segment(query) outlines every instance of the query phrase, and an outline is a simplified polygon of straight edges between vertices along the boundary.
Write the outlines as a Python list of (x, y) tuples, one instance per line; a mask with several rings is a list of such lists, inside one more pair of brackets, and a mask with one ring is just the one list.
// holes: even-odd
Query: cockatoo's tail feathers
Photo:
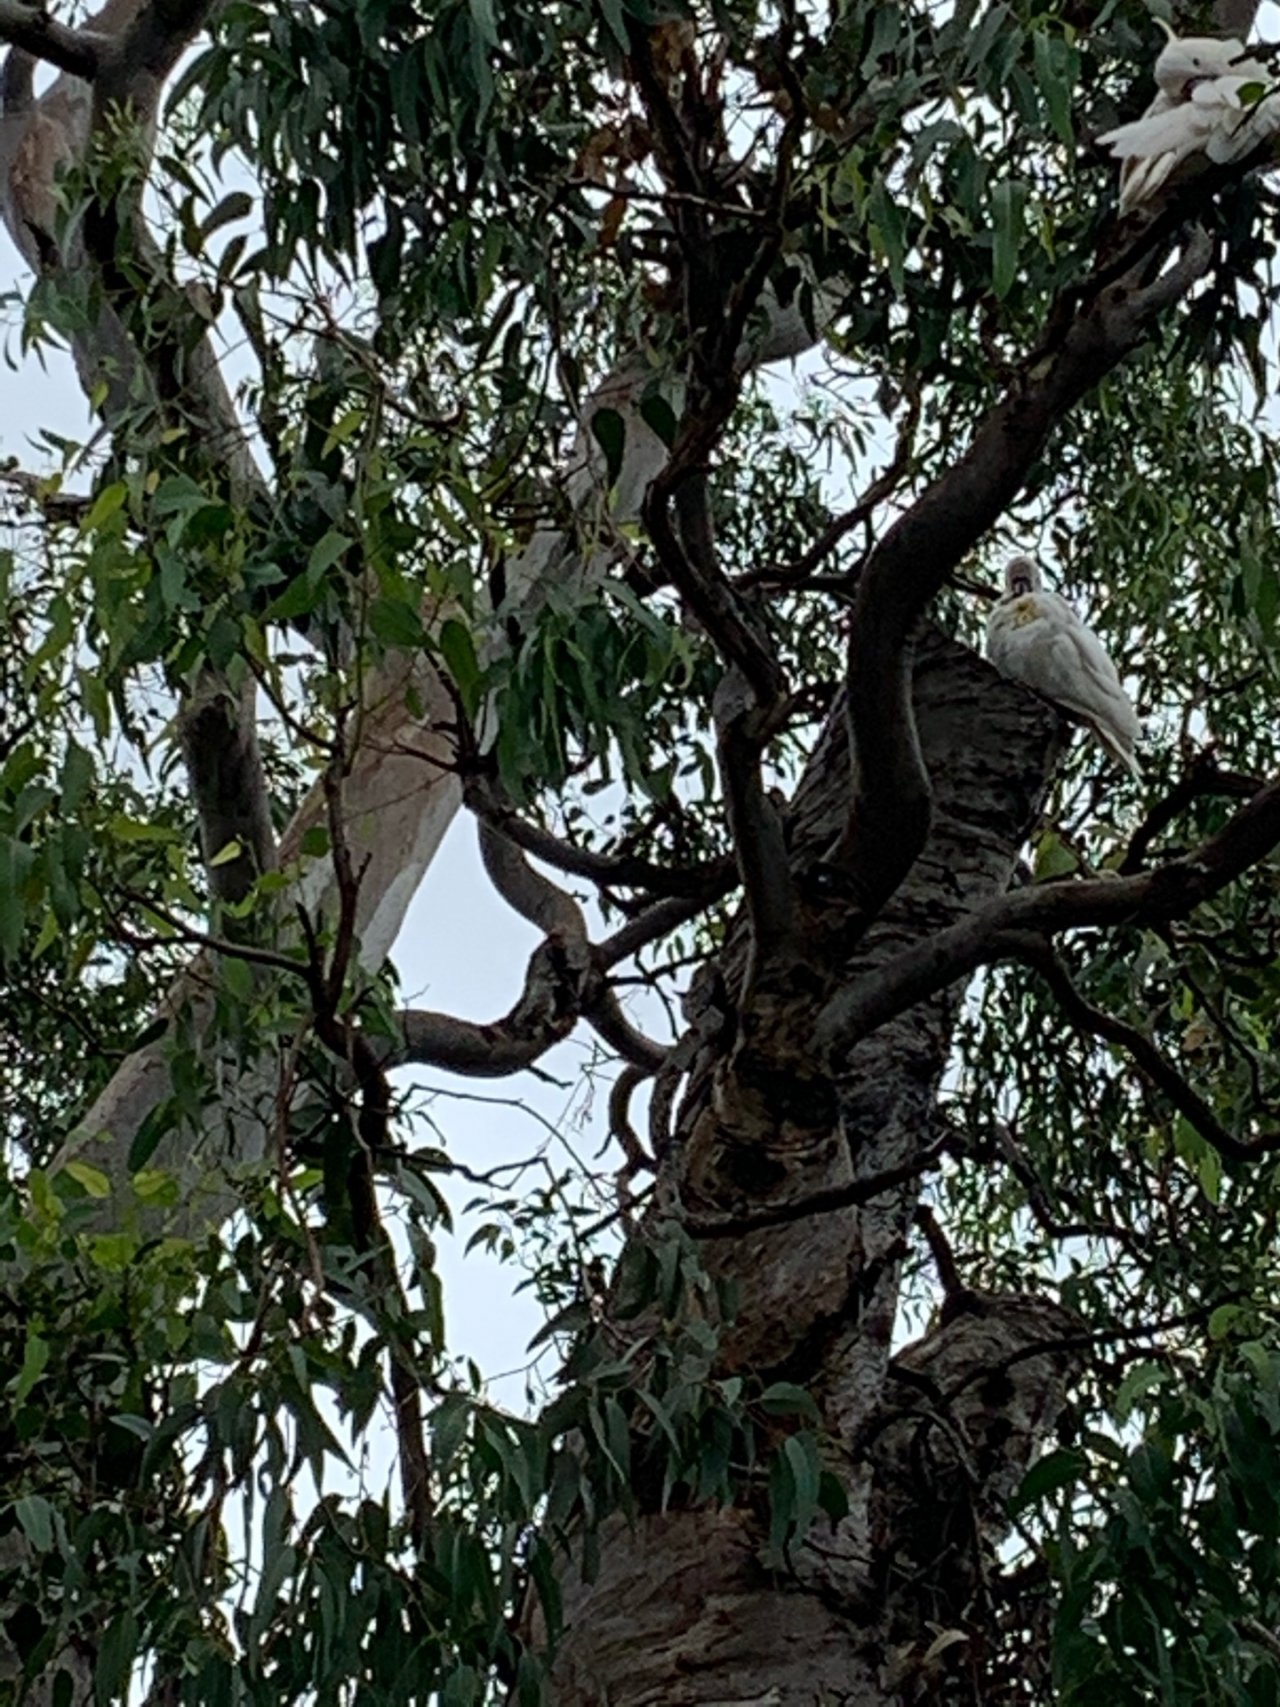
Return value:
[(1141, 782), (1143, 774), (1140, 762), (1132, 747), (1124, 744), (1116, 738), (1114, 734), (1099, 723), (1091, 721), (1090, 728), (1099, 743), (1136, 781)]
[(1120, 211), (1125, 215), (1142, 202), (1151, 198), (1166, 181), (1178, 161), (1178, 156), (1173, 153), (1166, 153), (1147, 160), (1128, 164), (1122, 176)]

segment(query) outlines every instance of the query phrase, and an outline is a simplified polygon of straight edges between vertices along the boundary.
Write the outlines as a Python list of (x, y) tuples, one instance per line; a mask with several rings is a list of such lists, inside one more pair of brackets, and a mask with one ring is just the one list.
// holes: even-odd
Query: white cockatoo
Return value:
[(1242, 158), (1280, 130), (1280, 89), (1268, 67), (1250, 56), (1240, 40), (1205, 37), (1177, 37), (1163, 20), (1157, 20), (1170, 36), (1153, 68), (1159, 93), (1142, 117), (1098, 137), (1122, 163), (1120, 209), (1123, 215), (1155, 195), (1184, 160), (1201, 153), (1217, 164)]
[(1044, 589), (1040, 568), (1030, 559), (1022, 555), (1011, 560), (1005, 571), (1006, 592), (990, 613), (987, 625), (987, 656), (1000, 673), (1030, 689), (1086, 723), (1102, 747), (1137, 779), (1141, 773), (1134, 749), (1142, 728), (1135, 710), (1102, 643), (1062, 596)]

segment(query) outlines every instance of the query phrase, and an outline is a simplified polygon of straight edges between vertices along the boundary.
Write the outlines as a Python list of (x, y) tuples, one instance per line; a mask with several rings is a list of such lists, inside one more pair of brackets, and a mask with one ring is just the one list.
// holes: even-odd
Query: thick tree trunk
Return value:
[[(902, 950), (1007, 888), (1060, 747), (1060, 724), (1050, 709), (1003, 681), (971, 652), (932, 634), (920, 644), (914, 681), (920, 736), (937, 797), (930, 841), (907, 882), (850, 958), (816, 953), (812, 983), (774, 998), (749, 1033), (731, 1017), (742, 968), (741, 943), (731, 943), (717, 978), (703, 982), (702, 1016), (708, 1035), (697, 1055), (660, 1184), (695, 1226), (725, 1217), (743, 1226), (704, 1243), (707, 1267), (736, 1286), (739, 1312), (722, 1336), (722, 1370), (804, 1384), (820, 1405), (828, 1466), (845, 1484), (850, 1514), (837, 1525), (820, 1516), (781, 1573), (761, 1564), (768, 1519), (755, 1509), (652, 1512), (605, 1533), (599, 1574), (566, 1589), (565, 1635), (555, 1671), (557, 1707), (592, 1704), (903, 1703), (936, 1698), (945, 1671), (958, 1689), (981, 1643), (985, 1573), (1001, 1530), (1001, 1508), (1056, 1414), (1070, 1353), (1028, 1348), (1064, 1337), (1070, 1319), (1052, 1303), (1023, 1297), (976, 1300), (917, 1345), (893, 1354), (900, 1276), (922, 1178), (888, 1187), (863, 1205), (806, 1212), (778, 1226), (750, 1224), (816, 1192), (929, 1162), (947, 1129), (937, 1095), (963, 990), (958, 986), (900, 1016), (857, 1045), (833, 1074), (812, 1057), (813, 1015), (832, 990), (871, 976)], [(789, 826), (792, 862), (802, 881), (839, 832), (848, 782), (843, 719), (835, 715), (797, 795)], [(824, 903), (814, 911), (815, 940), (838, 941), (839, 909)], [(963, 1632), (926, 1660), (940, 1625)]]

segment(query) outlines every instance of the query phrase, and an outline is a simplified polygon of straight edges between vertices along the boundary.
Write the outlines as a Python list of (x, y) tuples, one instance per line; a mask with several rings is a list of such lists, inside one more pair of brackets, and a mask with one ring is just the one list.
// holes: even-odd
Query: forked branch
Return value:
[(1187, 855), (1135, 876), (1044, 883), (1013, 891), (910, 949), (879, 971), (835, 995), (820, 1015), (818, 1031), (820, 1045), (838, 1057), (893, 1016), (985, 965), (1013, 958), (1035, 958), (1047, 938), (1081, 926), (1126, 926), (1163, 923), (1185, 917), (1280, 847), (1280, 778), (1260, 790), (1218, 833)]

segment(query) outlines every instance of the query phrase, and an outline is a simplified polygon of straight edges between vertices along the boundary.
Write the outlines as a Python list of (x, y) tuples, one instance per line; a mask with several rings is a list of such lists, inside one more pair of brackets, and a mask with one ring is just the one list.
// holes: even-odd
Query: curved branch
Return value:
[(569, 894), (531, 866), (524, 853), (509, 836), (484, 819), (478, 825), (480, 851), (485, 869), (498, 892), (514, 910), (549, 936), (556, 935), (568, 943), (585, 945), (587, 938), (586, 922), (580, 906)]
[(635, 1066), (629, 1066), (620, 1073), (611, 1090), (608, 1105), (609, 1132), (622, 1148), (627, 1160), (626, 1172), (629, 1178), (642, 1171), (656, 1173), (656, 1161), (644, 1148), (630, 1118), (631, 1099), (638, 1087), (650, 1076)]
[(656, 1073), (667, 1059), (669, 1049), (650, 1038), (631, 1023), (624, 1013), (613, 990), (607, 984), (601, 983), (590, 993), (584, 1004), (584, 1015), (599, 1035), (630, 1067), (646, 1076)]
[(1221, 797), (1247, 800), (1253, 797), (1262, 785), (1259, 779), (1242, 773), (1220, 770), (1209, 754), (1201, 754), (1165, 797), (1152, 807), (1131, 838), (1123, 859), (1118, 868), (1120, 875), (1127, 876), (1140, 872), (1153, 843), (1196, 798)]
[(943, 1158), (952, 1141), (948, 1135), (901, 1164), (804, 1195), (794, 1200), (770, 1204), (735, 1215), (685, 1218), (686, 1231), (699, 1238), (726, 1237), (788, 1224), (811, 1215), (864, 1205), (885, 1191), (913, 1181)]
[(660, 1067), (668, 1051), (629, 1023), (603, 976), (607, 966), (589, 944), (585, 919), (577, 901), (532, 867), (516, 843), (490, 822), (479, 821), (479, 838), (484, 867), (501, 895), (520, 914), (546, 932), (546, 939), (531, 959), (522, 998), (505, 1020), (483, 1027), (438, 1014), (413, 1014), (412, 1058), (464, 1072), (498, 1075), (530, 1065), (541, 1053), (568, 1034), (579, 1017), (586, 1018), (605, 1041), (627, 1061), (651, 1074)]
[(0, 0), (0, 41), (83, 80), (92, 81), (98, 74), (104, 55), (113, 45), (113, 38), (91, 29), (72, 29), (52, 18), (42, 4), (30, 4), (23, 0)]
[(731, 892), (737, 883), (737, 872), (729, 872), (717, 893), (700, 898), (670, 897), (656, 902), (601, 941), (594, 950), (593, 957), (599, 970), (608, 970), (626, 960), (663, 935), (696, 917), (709, 905)]
[(134, 78), (140, 75), (157, 79), (164, 78), (174, 69), (186, 48), (224, 6), (227, 0), (146, 0), (121, 36), (116, 58), (125, 77)]
[(751, 971), (746, 982), (750, 988), (758, 975), (771, 965), (792, 966), (801, 952), (798, 897), (790, 866), (780, 815), (764, 789), (761, 763), (772, 721), (763, 716), (740, 672), (731, 668), (716, 687), (713, 708), (722, 791), (751, 926)]
[(571, 1032), (581, 1012), (582, 968), (567, 957), (561, 944), (550, 940), (539, 945), (529, 960), (523, 992), (507, 1016), (492, 1023), (472, 1022), (434, 1011), (408, 1009), (400, 1015), (401, 1037), (389, 1050), (385, 1065), (425, 1065), (477, 1077), (500, 1077), (523, 1070)]
[(610, 854), (580, 848), (522, 817), (495, 779), (473, 775), (464, 782), (464, 799), (471, 810), (523, 850), (566, 874), (587, 878), (601, 887), (642, 888), (659, 895), (699, 897), (717, 900), (735, 880), (733, 857), (728, 855), (693, 866), (669, 867), (627, 854)]
[(1183, 917), (1280, 846), (1280, 782), (1278, 778), (1259, 791), (1219, 833), (1185, 856), (1137, 876), (1044, 883), (1011, 892), (917, 945), (875, 974), (834, 995), (819, 1016), (817, 1031), (820, 1047), (840, 1054), (895, 1015), (988, 963), (1036, 954), (1046, 937), (1074, 927), (1158, 923)]
[(1185, 242), (1182, 257), (1149, 284), (1147, 254), (1112, 285), (1094, 286), (1049, 349), (1042, 347), (1027, 358), (1010, 389), (982, 422), (967, 449), (898, 520), (866, 561), (853, 608), (847, 661), (850, 744), (854, 773), (851, 806), (838, 856), (868, 918), (876, 914), (910, 869), (928, 834), (932, 797), (916, 734), (911, 699), (911, 639), (926, 607), (956, 566), (1016, 496), (1055, 426), (1090, 389), (1145, 339), (1154, 319), (1201, 277), (1211, 257), (1211, 241), (1198, 227)]
[[(644, 522), (665, 573), (727, 663), (740, 669), (763, 711), (769, 712), (786, 689), (775, 650), (758, 632), (741, 600), (722, 573), (692, 520), (694, 510), (705, 509), (705, 459), (719, 439), (732, 400), (720, 409), (708, 409), (703, 419), (690, 419), (683, 428), (667, 464), (650, 483), (641, 511)], [(682, 515), (679, 534), (671, 512), (674, 499)]]
[(1249, 1160), (1280, 1150), (1280, 1132), (1267, 1133), (1247, 1142), (1234, 1137), (1218, 1120), (1208, 1105), (1170, 1063), (1153, 1041), (1138, 1029), (1092, 1004), (1079, 992), (1060, 960), (1048, 950), (1026, 957), (1028, 963), (1045, 982), (1069, 1022), (1077, 1029), (1118, 1046), (1130, 1056), (1137, 1067), (1207, 1143), (1224, 1156), (1236, 1160)]

